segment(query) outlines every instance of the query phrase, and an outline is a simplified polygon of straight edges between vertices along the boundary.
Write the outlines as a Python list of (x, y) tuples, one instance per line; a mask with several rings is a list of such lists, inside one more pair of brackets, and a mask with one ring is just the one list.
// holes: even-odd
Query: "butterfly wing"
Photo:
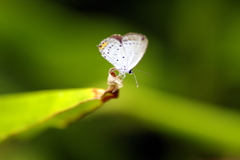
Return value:
[(100, 43), (98, 46), (100, 52), (103, 57), (108, 61), (118, 70), (122, 73), (126, 73), (127, 60), (126, 53), (123, 46), (121, 42), (122, 38), (122, 36), (120, 35), (112, 35), (111, 37), (107, 38), (100, 42)]
[(148, 39), (143, 35), (135, 33), (129, 33), (125, 35), (124, 35), (122, 39), (122, 43), (124, 47), (126, 53), (127, 59), (127, 68), (128, 72), (137, 65), (142, 58), (145, 52), (148, 45)]

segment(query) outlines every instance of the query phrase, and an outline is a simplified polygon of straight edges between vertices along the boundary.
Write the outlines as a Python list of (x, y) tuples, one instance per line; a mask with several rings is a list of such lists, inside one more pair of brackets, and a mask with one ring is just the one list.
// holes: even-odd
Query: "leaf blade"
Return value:
[[(95, 105), (90, 105), (86, 106), (81, 111), (81, 106), (79, 111), (78, 116), (81, 117), (92, 112), (101, 106), (104, 102), (101, 98), (105, 90), (101, 89), (86, 88), (84, 89), (73, 89), (40, 91), (34, 92), (15, 94), (6, 95), (0, 96), (0, 106), (1, 110), (0, 115), (0, 141), (1, 141), (9, 137), (9, 136), (21, 133), (33, 127), (43, 123), (65, 112), (75, 108), (89, 101), (96, 100), (96, 103), (92, 103)], [(71, 118), (71, 114), (66, 117), (62, 116), (60, 121), (52, 120), (51, 125), (58, 127), (63, 127), (63, 120)], [(77, 118), (76, 117), (71, 119), (73, 120)]]

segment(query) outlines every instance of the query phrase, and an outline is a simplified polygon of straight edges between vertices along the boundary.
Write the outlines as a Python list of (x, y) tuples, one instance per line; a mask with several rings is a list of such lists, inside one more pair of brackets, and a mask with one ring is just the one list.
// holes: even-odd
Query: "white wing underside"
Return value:
[(146, 37), (140, 34), (128, 34), (125, 36), (123, 36), (122, 42), (125, 49), (126, 54), (128, 58), (127, 64), (128, 68), (129, 71), (135, 67), (139, 62), (142, 58), (146, 50), (148, 43), (148, 41)]
[(140, 34), (132, 33), (130, 33), (123, 36), (118, 35), (114, 35), (109, 38), (104, 39), (100, 44), (108, 43), (105, 47), (101, 48), (99, 46), (99, 50), (104, 58), (110, 62), (121, 74), (129, 73), (138, 63), (142, 58), (146, 50), (148, 43), (148, 41), (146, 37)]

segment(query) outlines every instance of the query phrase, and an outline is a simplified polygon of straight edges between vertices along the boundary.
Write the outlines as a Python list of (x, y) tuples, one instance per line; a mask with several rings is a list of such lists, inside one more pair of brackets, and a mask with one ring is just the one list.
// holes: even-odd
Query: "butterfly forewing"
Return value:
[(124, 35), (122, 41), (126, 54), (128, 59), (127, 68), (129, 71), (137, 65), (138, 63), (142, 58), (146, 50), (148, 43), (148, 42), (147, 38), (143, 35), (135, 33), (131, 33)]

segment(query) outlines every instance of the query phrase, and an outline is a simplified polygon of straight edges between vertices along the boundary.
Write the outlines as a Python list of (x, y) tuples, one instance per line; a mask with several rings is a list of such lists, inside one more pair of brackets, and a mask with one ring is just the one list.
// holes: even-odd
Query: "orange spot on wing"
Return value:
[(102, 44), (98, 46), (100, 48), (98, 49), (103, 49), (107, 46), (108, 42), (103, 42)]

